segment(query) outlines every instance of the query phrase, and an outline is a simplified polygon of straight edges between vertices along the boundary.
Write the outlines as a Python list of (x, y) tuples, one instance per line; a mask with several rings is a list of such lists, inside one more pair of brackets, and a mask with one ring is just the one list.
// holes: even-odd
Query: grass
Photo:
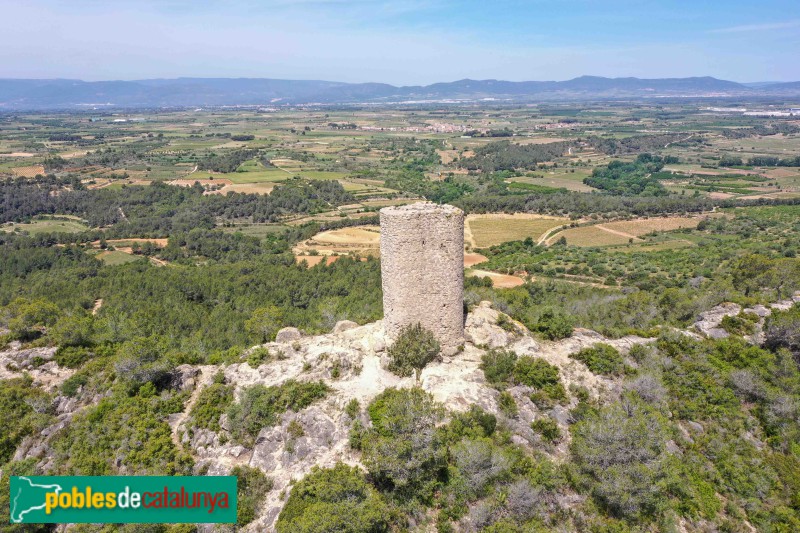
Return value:
[(694, 217), (655, 217), (657, 218), (640, 219), (628, 221), (623, 221), (604, 223), (604, 227), (636, 236), (640, 236), (645, 235), (654, 231), (666, 231), (690, 228), (696, 228), (701, 219)]
[(11, 223), (0, 226), (0, 230), (8, 232), (23, 231), (33, 235), (48, 233), (79, 233), (87, 230), (90, 228), (81, 222), (75, 220), (57, 219), (44, 219), (40, 220), (35, 220), (30, 223)]
[(227, 179), (236, 184), (256, 183), (265, 182), (277, 182), (285, 180), (292, 177), (292, 174), (283, 171), (278, 169), (264, 169), (264, 170), (241, 172), (223, 173), (209, 173), (204, 171), (200, 171), (193, 173), (185, 178), (193, 180), (198, 179), (206, 179), (213, 178), (214, 180), (223, 179)]
[(317, 180), (337, 180), (345, 178), (350, 174), (343, 172), (313, 171), (302, 170), (297, 173), (305, 178)]
[(550, 229), (569, 222), (567, 218), (535, 218), (523, 215), (512, 215), (507, 217), (487, 216), (468, 219), (467, 223), (472, 234), (476, 247), (483, 248), (515, 240), (522, 240), (528, 237), (536, 240), (543, 234)]
[(280, 224), (252, 224), (250, 225), (244, 225), (232, 227), (224, 227), (220, 229), (226, 233), (235, 233), (239, 232), (245, 235), (254, 237), (263, 238), (268, 235), (282, 233), (288, 226)]
[(584, 178), (590, 175), (591, 171), (584, 169), (576, 169), (574, 173), (565, 170), (555, 169), (552, 173), (549, 171), (545, 172), (541, 178), (521, 177), (512, 178), (508, 181), (523, 183), (527, 183), (557, 188), (564, 188), (572, 191), (585, 192), (591, 191), (595, 189), (583, 183)]
[(111, 266), (123, 264), (139, 260), (139, 257), (119, 251), (103, 251), (95, 256), (106, 264)]

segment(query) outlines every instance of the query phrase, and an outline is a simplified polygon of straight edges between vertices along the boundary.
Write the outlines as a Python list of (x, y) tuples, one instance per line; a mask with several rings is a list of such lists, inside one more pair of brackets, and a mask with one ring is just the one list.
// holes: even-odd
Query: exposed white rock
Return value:
[(284, 343), (296, 341), (300, 340), (302, 336), (301, 332), (297, 328), (291, 327), (287, 327), (278, 331), (276, 338), (276, 342), (280, 343)]
[(58, 366), (52, 359), (57, 349), (53, 347), (35, 348), (22, 349), (19, 342), (11, 342), (6, 350), (0, 351), (0, 379), (10, 379), (21, 376), (24, 371), (33, 378), (33, 383), (49, 392), (55, 391), (68, 378), (74, 374), (74, 370)]
[[(482, 302), (468, 316), (466, 322), (467, 341), (463, 350), (426, 366), (418, 377), (400, 378), (384, 368), (386, 337), (382, 321), (360, 326), (347, 325), (327, 335), (313, 336), (280, 335), (276, 342), (263, 345), (273, 354), (284, 354), (254, 369), (246, 363), (229, 365), (224, 370), (226, 381), (235, 385), (235, 396), (239, 399), (244, 388), (256, 384), (267, 386), (279, 385), (290, 379), (313, 381), (324, 380), (334, 391), (325, 398), (298, 413), (286, 412), (276, 426), (262, 428), (251, 451), (206, 430), (195, 431), (191, 438), (185, 434), (183, 440), (195, 456), (199, 465), (205, 465), (211, 474), (226, 474), (239, 463), (261, 468), (275, 483), (258, 518), (247, 527), (247, 531), (268, 531), (273, 529), (291, 483), (304, 477), (314, 465), (330, 467), (338, 461), (359, 466), (360, 455), (349, 448), (348, 437), (352, 421), (343, 411), (348, 402), (356, 398), (363, 409), (386, 388), (420, 386), (450, 410), (463, 411), (477, 405), (496, 414), (499, 392), (487, 384), (480, 366), (486, 347), (504, 347), (521, 355), (540, 357), (559, 367), (564, 387), (574, 384), (587, 388), (593, 396), (616, 394), (622, 387), (614, 380), (593, 374), (581, 363), (568, 355), (599, 342), (606, 342), (625, 352), (633, 345), (652, 340), (633, 336), (610, 340), (590, 330), (576, 329), (572, 337), (556, 342), (540, 342), (533, 339), (524, 327), (493, 309), (488, 302)], [(538, 409), (529, 398), (531, 388), (516, 387), (511, 389), (520, 411), (512, 420), (498, 414), (512, 431), (514, 441), (526, 447), (544, 446), (539, 436), (530, 429), (530, 422), (549, 413)], [(545, 447), (556, 459), (568, 454), (567, 408), (558, 408), (553, 412), (565, 435), (559, 444)], [(294, 439), (287, 428), (294, 420), (303, 428), (303, 435)], [(339, 378), (331, 379), (331, 367), (338, 364)], [(502, 317), (505, 328), (497, 326)], [(223, 416), (222, 427), (229, 424)]]
[(694, 323), (694, 328), (704, 335), (711, 338), (718, 339), (729, 337), (729, 333), (720, 327), (722, 320), (725, 316), (736, 316), (741, 312), (742, 308), (737, 304), (728, 302), (719, 305), (699, 315), (699, 320)]
[(348, 330), (358, 327), (358, 323), (348, 320), (343, 320), (336, 323), (332, 331), (334, 333), (341, 333)]

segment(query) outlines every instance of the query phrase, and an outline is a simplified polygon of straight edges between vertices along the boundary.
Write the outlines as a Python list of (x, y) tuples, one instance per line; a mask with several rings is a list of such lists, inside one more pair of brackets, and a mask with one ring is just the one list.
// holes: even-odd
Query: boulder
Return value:
[(355, 322), (348, 320), (344, 320), (337, 322), (332, 331), (334, 333), (341, 333), (348, 330), (358, 327), (359, 325)]
[[(494, 348), (507, 346), (511, 341), (513, 336), (507, 331), (497, 325), (500, 315), (497, 311), (491, 308), (489, 302), (481, 302), (468, 316), (465, 325), (465, 340), (477, 346), (487, 346), (490, 348)], [(509, 320), (509, 323), (514, 323)]]
[(175, 368), (171, 376), (171, 387), (181, 391), (194, 389), (197, 381), (197, 377), (200, 373), (200, 369), (187, 364), (183, 364)]
[(755, 314), (760, 317), (763, 318), (771, 315), (771, 310), (763, 305), (759, 304), (752, 307), (753, 308), (748, 308), (744, 309), (744, 313), (750, 313)]
[(279, 330), (276, 336), (276, 342), (286, 344), (298, 341), (303, 337), (299, 329), (292, 327), (286, 327)]

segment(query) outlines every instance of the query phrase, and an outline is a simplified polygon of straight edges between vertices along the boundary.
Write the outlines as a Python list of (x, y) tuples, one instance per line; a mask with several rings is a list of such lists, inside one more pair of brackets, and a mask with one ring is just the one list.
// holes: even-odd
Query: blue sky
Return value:
[(226, 0), (3, 0), (2, 11), (5, 23), (0, 32), (0, 77), (75, 78), (90, 80), (190, 77), (262, 77), (404, 84), (422, 84), (460, 79), (563, 80), (582, 75), (656, 77), (711, 76), (738, 81), (800, 81), (800, 0), (725, 1), (581, 0), (428, 0)]

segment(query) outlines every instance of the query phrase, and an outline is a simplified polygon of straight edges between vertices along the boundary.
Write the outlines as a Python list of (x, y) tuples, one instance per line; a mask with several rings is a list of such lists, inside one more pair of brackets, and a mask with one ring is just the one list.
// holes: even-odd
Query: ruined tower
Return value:
[(463, 286), (464, 214), (456, 207), (423, 202), (409, 205), (383, 208), (380, 212), (381, 239), (380, 246), (385, 330), (390, 339), (395, 339), (402, 327), (418, 323), (435, 334), (444, 353), (454, 353), (464, 342)]

